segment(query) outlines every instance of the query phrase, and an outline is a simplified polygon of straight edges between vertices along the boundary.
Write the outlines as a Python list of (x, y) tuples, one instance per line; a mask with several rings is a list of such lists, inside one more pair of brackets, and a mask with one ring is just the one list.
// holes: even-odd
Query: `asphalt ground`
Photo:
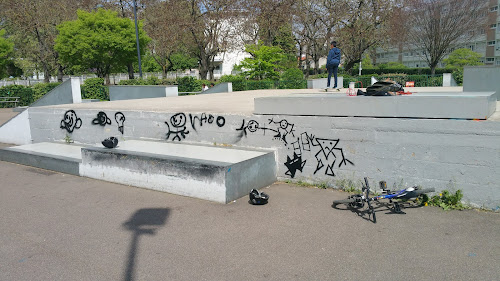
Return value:
[(344, 192), (278, 183), (262, 190), (270, 195), (269, 204), (261, 206), (249, 205), (247, 196), (226, 205), (49, 171), (0, 161), (0, 280), (368, 280), (500, 280), (500, 214), (475, 210), (459, 211), (444, 211), (435, 207), (405, 208), (406, 214), (392, 214), (384, 207), (378, 211), (376, 225), (348, 210), (339, 210), (331, 207), (332, 201), (346, 197)]

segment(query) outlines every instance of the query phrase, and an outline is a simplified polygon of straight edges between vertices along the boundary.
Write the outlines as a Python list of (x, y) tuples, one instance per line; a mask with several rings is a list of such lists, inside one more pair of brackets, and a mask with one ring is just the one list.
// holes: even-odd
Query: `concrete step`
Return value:
[(79, 168), (81, 161), (81, 150), (84, 146), (62, 143), (44, 143), (40, 143), (9, 147), (0, 149), (0, 160), (30, 166), (41, 168), (74, 175), (80, 175)]
[(109, 149), (102, 147), (93, 147), (62, 143), (40, 143), (0, 149), (0, 160), (7, 161), (113, 182), (198, 198), (222, 203), (226, 203), (246, 195), (254, 188), (258, 189), (269, 185), (275, 182), (277, 177), (277, 167), (273, 151), (251, 150), (189, 144), (131, 140), (121, 141), (115, 149)]

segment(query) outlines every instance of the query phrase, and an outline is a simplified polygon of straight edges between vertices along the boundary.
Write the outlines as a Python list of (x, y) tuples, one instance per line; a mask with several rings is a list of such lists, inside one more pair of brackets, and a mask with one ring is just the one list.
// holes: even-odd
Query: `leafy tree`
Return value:
[(482, 65), (481, 60), (480, 62), (481, 55), (469, 49), (465, 48), (460, 48), (462, 49), (457, 49), (450, 54), (448, 58), (443, 60), (445, 63), (447, 68), (462, 68), (465, 66), (471, 66)]
[(8, 63), (13, 52), (13, 48), (14, 44), (7, 38), (4, 37), (5, 33), (6, 33), (5, 30), (1, 29), (0, 32), (0, 78), (1, 78), (7, 75), (6, 67)]
[(278, 79), (280, 75), (279, 70), (283, 69), (282, 62), (286, 55), (282, 49), (276, 46), (265, 46), (261, 40), (258, 45), (247, 45), (245, 49), (252, 56), (249, 58), (245, 58), (235, 69), (243, 70), (243, 74), (249, 78), (258, 80), (267, 79)]
[[(116, 12), (103, 9), (99, 9), (98, 11), (89, 13), (82, 10), (77, 10), (78, 20), (65, 22), (58, 26), (59, 34), (56, 39), (55, 49), (60, 53), (60, 60), (70, 65), (77, 65), (91, 70), (96, 72), (97, 76), (101, 78), (108, 77), (112, 70), (128, 64), (137, 60), (137, 54), (134, 22), (127, 18), (120, 18)], [(146, 46), (150, 39), (142, 29), (142, 24), (140, 24), (139, 33), (139, 42), (141, 46)], [(145, 48), (141, 48), (141, 55), (143, 55)]]
[(452, 46), (466, 42), (475, 36), (474, 32), (485, 24), (486, 17), (482, 16), (484, 9), (484, 1), (470, 0), (407, 0), (407, 9), (408, 15), (407, 20), (412, 24), (410, 40), (417, 48), (424, 50), (425, 59), (431, 69), (431, 73), (435, 75), (435, 70), (438, 64), (447, 53)]

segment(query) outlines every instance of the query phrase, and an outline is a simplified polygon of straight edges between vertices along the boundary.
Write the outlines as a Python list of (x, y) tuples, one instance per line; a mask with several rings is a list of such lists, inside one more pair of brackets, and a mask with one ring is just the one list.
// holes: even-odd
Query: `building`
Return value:
[[(500, 0), (482, 0), (488, 3), (487, 8), (483, 14), (487, 22), (486, 26), (475, 31), (476, 36), (471, 40), (462, 43), (453, 47), (451, 51), (460, 48), (467, 48), (482, 55), (481, 61), (487, 65), (500, 65), (500, 14), (499, 12)], [(404, 46), (401, 48), (377, 49), (375, 58), (376, 64), (380, 64), (390, 62), (399, 62), (408, 67), (428, 67), (423, 51), (411, 46)], [(444, 63), (440, 62), (437, 67), (444, 67)]]

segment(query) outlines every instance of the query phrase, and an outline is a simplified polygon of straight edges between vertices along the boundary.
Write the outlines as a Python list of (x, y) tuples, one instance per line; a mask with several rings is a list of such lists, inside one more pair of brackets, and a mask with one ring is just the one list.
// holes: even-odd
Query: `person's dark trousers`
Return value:
[(338, 65), (329, 65), (328, 68), (328, 73), (327, 88), (329, 88), (331, 84), (331, 77), (333, 73), (334, 79), (334, 88), (337, 88), (337, 81)]

